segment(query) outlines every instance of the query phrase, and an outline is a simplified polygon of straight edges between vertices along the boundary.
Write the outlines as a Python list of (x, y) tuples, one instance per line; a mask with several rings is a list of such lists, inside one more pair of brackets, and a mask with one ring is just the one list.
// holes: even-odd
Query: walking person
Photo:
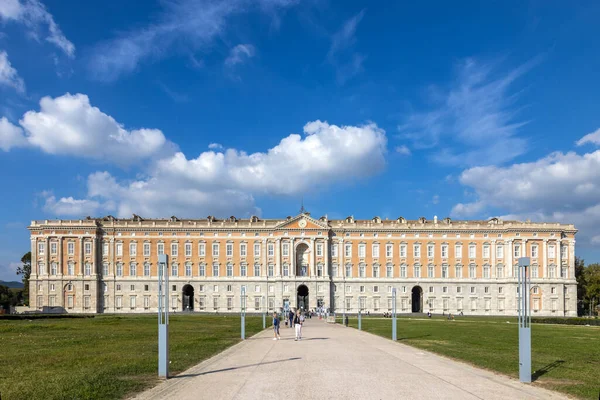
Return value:
[(300, 340), (301, 336), (301, 326), (300, 311), (296, 311), (296, 314), (294, 315), (293, 322), (295, 330), (295, 341), (296, 341)]
[(300, 333), (299, 338), (301, 341), (302, 337), (302, 327), (304, 323), (305, 319), (305, 318), (304, 314), (300, 314)]
[(280, 340), (280, 331), (279, 333), (280, 322), (276, 312), (274, 312), (273, 315), (273, 322), (274, 336), (273, 340)]
[(290, 309), (289, 314), (289, 324), (290, 328), (293, 328), (293, 322), (295, 314), (294, 313), (292, 309)]

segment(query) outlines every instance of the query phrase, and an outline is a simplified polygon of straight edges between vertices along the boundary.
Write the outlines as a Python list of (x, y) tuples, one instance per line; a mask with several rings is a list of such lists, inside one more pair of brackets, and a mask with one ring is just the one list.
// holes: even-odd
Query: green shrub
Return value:
[(532, 317), (532, 323), (554, 324), (575, 325), (585, 325), (600, 326), (600, 320), (596, 319), (583, 318), (577, 317), (564, 318), (556, 317)]

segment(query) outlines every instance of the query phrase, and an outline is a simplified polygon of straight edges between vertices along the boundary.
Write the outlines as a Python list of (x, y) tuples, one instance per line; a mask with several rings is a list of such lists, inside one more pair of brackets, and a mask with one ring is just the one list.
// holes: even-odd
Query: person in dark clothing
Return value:
[(294, 316), (294, 312), (290, 309), (288, 317), (289, 319), (289, 324), (290, 328), (293, 328), (293, 322)]
[(273, 340), (279, 340), (280, 338), (279, 328), (280, 326), (280, 322), (276, 312), (274, 312), (273, 315), (273, 322), (274, 336)]

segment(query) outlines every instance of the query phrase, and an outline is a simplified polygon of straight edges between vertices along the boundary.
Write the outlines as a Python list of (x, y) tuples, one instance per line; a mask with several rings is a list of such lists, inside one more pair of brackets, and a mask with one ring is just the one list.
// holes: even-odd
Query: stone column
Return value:
[(275, 276), (280, 277), (282, 274), (280, 268), (281, 270), (281, 250), (280, 252), (281, 245), (281, 241), (280, 239), (276, 239), (275, 244), (274, 254), (275, 258)]
[(326, 238), (324, 242), (324, 277), (328, 278), (329, 276), (329, 268), (330, 264), (329, 255), (329, 249), (330, 243), (329, 238)]
[[(490, 269), (491, 267), (492, 271), (496, 268), (496, 263), (497, 263), (496, 259), (497, 251), (496, 244), (497, 244), (495, 239), (491, 241), (492, 252), (491, 257), (491, 264)], [(482, 268), (482, 279), (483, 277), (483, 265)]]
[(295, 277), (296, 275), (296, 259), (294, 247), (294, 239), (296, 238), (291, 238), (290, 243), (290, 269), (291, 269), (290, 273), (290, 277)]
[[(115, 262), (116, 264), (115, 247), (115, 242), (114, 237), (110, 237), (109, 252), (109, 258), (110, 262), (109, 267), (109, 275), (113, 275), (113, 277), (115, 276), (116, 272), (116, 267)], [(158, 271), (157, 269), (157, 273), (158, 275)], [(113, 309), (114, 311), (114, 307), (113, 305)], [(114, 306), (114, 301), (113, 304)]]
[(315, 272), (316, 266), (316, 258), (315, 243), (315, 239), (311, 237), (310, 242), (310, 249), (311, 255), (309, 259), (310, 276), (315, 278), (316, 274)]
[(561, 250), (562, 245), (561, 240), (556, 240), (556, 249), (557, 247), (556, 262), (558, 270), (557, 272), (556, 270), (556, 276), (560, 276), (562, 265), (562, 248)]
[(345, 278), (345, 255), (344, 240), (343, 238), (339, 240), (338, 245), (338, 252), (339, 268), (337, 269), (341, 269), (341, 276), (339, 270), (337, 275)]
[(507, 241), (507, 245), (505, 250), (508, 254), (505, 254), (505, 277), (512, 277), (513, 265), (513, 243), (512, 239), (511, 239)]
[(63, 237), (59, 235), (57, 245), (58, 249), (57, 253), (58, 255), (58, 275), (61, 279), (62, 278), (63, 272), (63, 264), (64, 266), (62, 250), (63, 244)]
[(50, 238), (47, 236), (45, 239), (45, 251), (44, 255), (45, 255), (44, 259), (45, 265), (44, 269), (44, 273), (47, 277), (49, 275), (50, 251)]
[[(36, 278), (38, 274), (38, 270), (37, 247), (37, 238), (33, 236), (30, 237), (31, 249), (31, 255), (32, 253), (31, 260), (31, 276), (32, 280)], [(34, 290), (33, 292), (30, 288), (30, 299), (34, 294)], [(31, 299), (30, 302), (31, 304)]]
[(575, 279), (575, 255), (574, 251), (575, 245), (575, 239), (573, 239), (569, 241), (569, 248), (568, 269), (568, 275), (567, 279)]
[(526, 247), (527, 239), (522, 239), (522, 242), (521, 257), (527, 257), (527, 251)]
[(543, 239), (542, 249), (543, 255), (543, 277), (544, 279), (548, 279), (548, 267), (547, 248), (547, 239)]
[(81, 236), (79, 239), (79, 260), (78, 271), (78, 275), (81, 276), (83, 275), (84, 249), (83, 243), (83, 239)]
[(93, 237), (92, 244), (92, 276), (96, 276), (97, 274), (98, 263), (97, 260), (98, 260), (97, 253), (97, 247), (96, 243), (97, 241), (97, 237)]
[[(267, 240), (268, 239), (264, 238), (262, 244), (262, 261), (263, 259), (262, 267), (263, 269), (262, 276), (267, 277), (268, 277), (268, 267), (267, 246)], [(267, 293), (268, 291), (268, 286), (267, 288)]]

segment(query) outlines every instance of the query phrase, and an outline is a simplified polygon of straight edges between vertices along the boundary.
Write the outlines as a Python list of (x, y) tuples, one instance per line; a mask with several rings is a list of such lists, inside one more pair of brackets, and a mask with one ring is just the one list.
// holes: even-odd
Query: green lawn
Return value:
[[(467, 362), (476, 366), (499, 372), (518, 379), (518, 327), (516, 318), (492, 317), (488, 318), (468, 317), (457, 317), (455, 321), (448, 321), (441, 317), (432, 319), (400, 317), (397, 322), (397, 337), (400, 342)], [(598, 399), (600, 391), (600, 327), (591, 327), (564, 325), (532, 324), (532, 369), (539, 372), (534, 373), (535, 384), (550, 389), (560, 391), (580, 398)], [(391, 318), (362, 317), (362, 330), (391, 339)], [(357, 328), (357, 318), (350, 318), (349, 323), (351, 327)]]
[[(126, 316), (99, 316), (95, 318), (18, 320), (14, 321), (0, 320), (0, 395), (3, 400), (12, 399), (116, 399), (152, 386), (157, 383), (157, 315), (152, 315)], [(178, 373), (240, 341), (240, 316), (190, 315), (176, 315), (170, 317), (169, 333), (170, 347), (170, 374)], [(262, 330), (262, 317), (246, 317), (246, 333), (247, 337)]]

